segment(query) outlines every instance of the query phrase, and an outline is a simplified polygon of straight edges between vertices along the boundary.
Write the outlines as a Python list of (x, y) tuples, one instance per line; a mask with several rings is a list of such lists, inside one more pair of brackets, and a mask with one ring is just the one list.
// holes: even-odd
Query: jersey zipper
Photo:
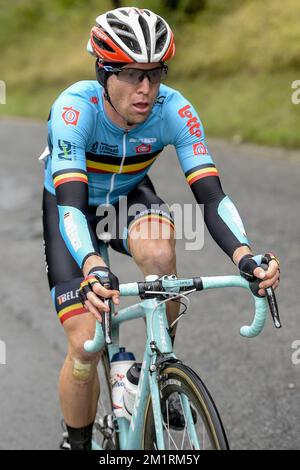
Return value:
[(110, 194), (113, 192), (115, 183), (115, 179), (116, 175), (122, 173), (122, 170), (123, 168), (126, 155), (126, 139), (128, 131), (125, 131), (123, 135), (123, 146), (122, 144), (123, 150), (123, 154), (121, 162), (118, 173), (114, 173), (111, 178), (110, 185), (110, 189), (108, 193), (107, 192), (106, 203), (108, 206), (110, 203)]

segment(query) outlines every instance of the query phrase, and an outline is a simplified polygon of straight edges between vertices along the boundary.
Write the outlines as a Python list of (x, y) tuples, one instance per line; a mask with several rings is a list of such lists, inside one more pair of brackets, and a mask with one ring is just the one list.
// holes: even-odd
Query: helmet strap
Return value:
[[(117, 110), (113, 104), (111, 100), (110, 96), (108, 92), (107, 86), (105, 86), (104, 89), (104, 97), (109, 103), (116, 112), (120, 116), (124, 119), (121, 115)], [(127, 126), (131, 126), (134, 124), (127, 121), (126, 120), (126, 124)], [(107, 81), (107, 80), (108, 79), (104, 80)]]
[[(98, 60), (97, 58), (95, 66), (96, 70), (96, 76), (97, 80), (104, 89), (104, 98), (112, 107), (115, 111), (120, 116), (124, 119), (117, 110), (113, 104), (110, 97), (108, 90), (107, 84), (108, 78), (113, 74), (110, 72), (108, 72), (103, 69), (100, 68), (98, 64)], [(125, 122), (128, 126), (132, 126), (133, 124), (129, 122)]]

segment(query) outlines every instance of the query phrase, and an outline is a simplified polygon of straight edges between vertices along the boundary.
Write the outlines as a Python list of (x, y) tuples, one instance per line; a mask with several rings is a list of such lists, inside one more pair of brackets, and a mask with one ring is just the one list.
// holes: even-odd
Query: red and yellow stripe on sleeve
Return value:
[(217, 169), (214, 164), (203, 164), (193, 168), (187, 172), (185, 174), (187, 181), (190, 186), (195, 182), (203, 178), (210, 176), (219, 176), (218, 170)]
[(81, 170), (69, 169), (71, 170), (65, 170), (54, 173), (53, 178), (53, 180), (55, 188), (56, 188), (62, 184), (69, 182), (80, 181), (78, 182), (88, 183), (88, 178), (86, 172), (85, 172)]

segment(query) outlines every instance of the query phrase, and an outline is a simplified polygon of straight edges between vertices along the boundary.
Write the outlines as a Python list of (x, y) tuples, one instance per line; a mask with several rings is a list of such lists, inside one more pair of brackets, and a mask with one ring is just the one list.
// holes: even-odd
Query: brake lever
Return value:
[(279, 315), (279, 312), (276, 298), (274, 290), (272, 287), (270, 287), (265, 289), (270, 311), (275, 328), (281, 328), (282, 326)]
[[(277, 328), (281, 328), (282, 326), (281, 321), (279, 316), (279, 312), (276, 298), (274, 290), (272, 287), (270, 287), (265, 289), (266, 293), (267, 300), (269, 305), (269, 309), (271, 314), (273, 323), (276, 329)], [(255, 281), (251, 282), (250, 283), (250, 288), (252, 292), (255, 296), (260, 297), (260, 295), (258, 294), (260, 279), (256, 279)], [(262, 263), (259, 267), (263, 268), (266, 272), (268, 268), (268, 267), (267, 263)]]
[[(106, 345), (107, 344), (111, 344), (112, 343), (111, 334), (111, 314), (110, 310), (109, 312), (104, 311), (103, 313), (102, 311), (102, 327), (105, 340)], [(105, 301), (103, 298), (105, 304), (108, 305), (109, 305), (109, 300), (105, 299)]]
[[(106, 345), (107, 344), (111, 344), (112, 343), (111, 334), (111, 311), (105, 311), (103, 312), (102, 313), (102, 327)], [(106, 306), (109, 306), (109, 299), (102, 298), (101, 300), (105, 303)], [(110, 284), (106, 282), (103, 286), (107, 289), (110, 289)]]

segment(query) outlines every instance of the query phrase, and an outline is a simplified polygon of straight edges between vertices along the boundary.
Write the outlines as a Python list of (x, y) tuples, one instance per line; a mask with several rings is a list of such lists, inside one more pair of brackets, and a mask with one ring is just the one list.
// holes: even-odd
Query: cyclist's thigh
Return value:
[(157, 221), (157, 224), (169, 227), (169, 232), (171, 232), (173, 237), (174, 223), (170, 211), (167, 205), (156, 193), (153, 185), (147, 174), (143, 179), (127, 196), (127, 205), (120, 204), (122, 203), (116, 205), (116, 215), (114, 235), (110, 243), (111, 246), (117, 251), (131, 256), (128, 245), (128, 235), (138, 223)]
[[(80, 269), (69, 252), (61, 235), (59, 229), (59, 221), (56, 197), (46, 190), (44, 190), (43, 205), (43, 221), (44, 235), (45, 257), (48, 280), (53, 302), (59, 319), (61, 323), (64, 327), (68, 335), (73, 334), (79, 329), (86, 334), (86, 330), (94, 330), (95, 323), (94, 318), (82, 305), (78, 296), (78, 291), (83, 277)], [(97, 252), (97, 242), (94, 234), (91, 233), (95, 250)]]

